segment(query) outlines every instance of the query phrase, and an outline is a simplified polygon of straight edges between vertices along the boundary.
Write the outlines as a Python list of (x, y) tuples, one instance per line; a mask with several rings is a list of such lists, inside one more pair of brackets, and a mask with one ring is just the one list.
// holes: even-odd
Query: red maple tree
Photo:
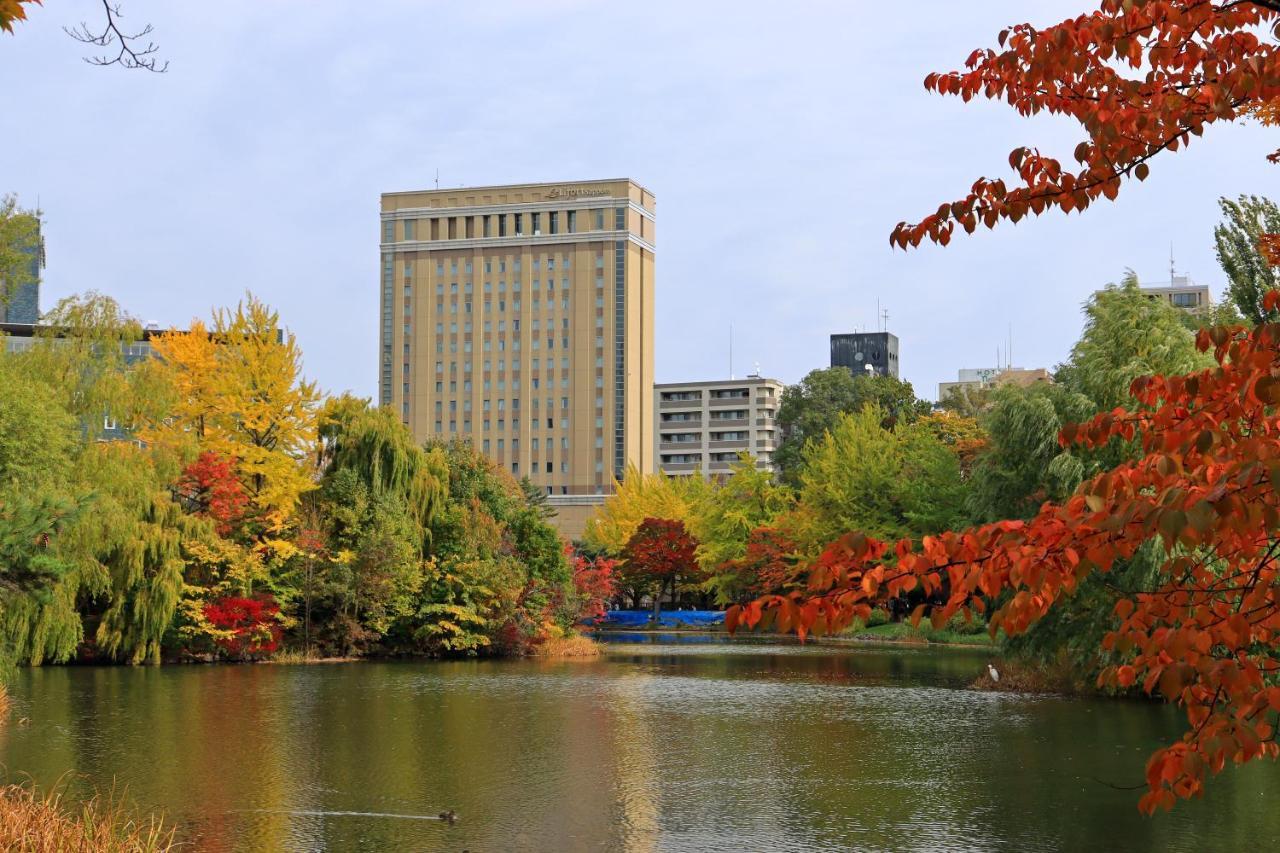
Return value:
[(686, 530), (682, 520), (645, 518), (624, 547), (621, 566), (624, 582), (634, 588), (647, 588), (652, 594), (655, 619), (658, 613), (662, 589), (666, 586), (673, 591), (678, 580), (697, 571), (696, 551), (697, 542)]
[(207, 603), (203, 609), (204, 615), (216, 629), (232, 632), (232, 636), (216, 640), (217, 645), (231, 656), (238, 658), (249, 658), (272, 653), (278, 649), (282, 636), (282, 629), (278, 620), (279, 606), (270, 594), (261, 594), (252, 598), (226, 597)]
[(235, 460), (224, 457), (212, 451), (204, 451), (184, 469), (176, 487), (180, 499), (193, 514), (209, 518), (214, 521), (217, 533), (221, 536), (230, 536), (246, 519), (249, 506), (249, 498), (235, 471)]
[(576, 554), (572, 559), (573, 583), (580, 601), (578, 617), (580, 621), (595, 622), (605, 617), (608, 603), (616, 594), (616, 575), (617, 561), (606, 557), (591, 559)]

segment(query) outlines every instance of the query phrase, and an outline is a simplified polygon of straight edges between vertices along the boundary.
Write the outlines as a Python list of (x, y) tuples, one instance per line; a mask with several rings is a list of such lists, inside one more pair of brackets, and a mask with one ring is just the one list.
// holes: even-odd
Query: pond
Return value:
[[(15, 719), (27, 715), (31, 723), (0, 728), (0, 762), (10, 780), (25, 774), (46, 785), (74, 771), (73, 786), (123, 787), (140, 806), (163, 811), (199, 850), (707, 851), (712, 850), (1275, 850), (1280, 842), (1280, 768), (1271, 763), (1227, 770), (1203, 798), (1150, 820), (1136, 813), (1137, 792), (1112, 788), (1139, 783), (1148, 752), (1180, 731), (1176, 713), (1155, 704), (977, 692), (964, 689), (988, 660), (978, 651), (905, 647), (841, 647), (662, 636), (619, 636), (598, 659), (113, 668), (57, 667), (20, 671), (12, 685)], [(454, 825), (431, 818), (450, 808), (460, 817)]]

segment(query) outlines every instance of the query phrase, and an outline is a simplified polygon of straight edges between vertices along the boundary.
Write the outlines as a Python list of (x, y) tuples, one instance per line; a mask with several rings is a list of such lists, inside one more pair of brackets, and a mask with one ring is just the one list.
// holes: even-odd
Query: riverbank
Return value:
[[(863, 643), (887, 643), (909, 645), (941, 645), (988, 649), (995, 649), (999, 644), (986, 633), (962, 633), (949, 629), (934, 629), (926, 623), (917, 628), (905, 623), (888, 623), (871, 627), (858, 626), (838, 635), (810, 635), (809, 642), (832, 645)], [(716, 629), (649, 627), (620, 627), (600, 626), (595, 629), (599, 634), (633, 634), (748, 638), (763, 640), (785, 640), (796, 641), (796, 634), (754, 632), (741, 630), (732, 635), (722, 628)]]
[(29, 785), (10, 785), (0, 788), (0, 849), (25, 853), (60, 853), (65, 850), (80, 853), (160, 853), (174, 849), (175, 830), (156, 817), (136, 817), (120, 803), (100, 795), (65, 806), (57, 789), (42, 795)]

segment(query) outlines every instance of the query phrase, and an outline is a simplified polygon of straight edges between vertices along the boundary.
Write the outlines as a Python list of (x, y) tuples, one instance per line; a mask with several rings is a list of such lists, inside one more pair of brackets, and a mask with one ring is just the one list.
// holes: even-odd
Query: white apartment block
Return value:
[(739, 454), (745, 451), (753, 457), (758, 468), (774, 471), (773, 454), (782, 439), (776, 418), (784, 385), (779, 381), (754, 375), (741, 379), (698, 382), (654, 384), (658, 468), (670, 476), (690, 476), (699, 474), (705, 478), (720, 478), (728, 475)]

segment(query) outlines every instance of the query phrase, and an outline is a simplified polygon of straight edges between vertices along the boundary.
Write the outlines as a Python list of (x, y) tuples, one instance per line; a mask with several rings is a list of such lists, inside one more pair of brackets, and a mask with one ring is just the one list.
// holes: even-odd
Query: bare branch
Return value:
[(152, 24), (148, 24), (141, 30), (130, 35), (120, 30), (119, 19), (123, 17), (119, 5), (102, 0), (106, 18), (105, 23), (100, 32), (95, 29), (90, 29), (87, 23), (82, 21), (77, 27), (63, 27), (65, 32), (78, 41), (101, 48), (118, 49), (115, 56), (111, 56), (109, 51), (101, 55), (85, 57), (85, 62), (101, 66), (120, 65), (125, 68), (146, 70), (157, 73), (166, 72), (169, 61), (160, 63), (156, 55), (159, 46), (148, 40), (143, 47), (140, 42), (153, 32)]

